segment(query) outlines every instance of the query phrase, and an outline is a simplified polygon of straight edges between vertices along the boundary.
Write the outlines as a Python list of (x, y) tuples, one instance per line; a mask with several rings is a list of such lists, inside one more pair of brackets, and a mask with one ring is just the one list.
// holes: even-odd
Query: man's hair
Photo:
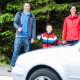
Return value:
[(46, 28), (49, 26), (53, 27), (52, 28), (54, 27), (50, 24), (48, 24), (47, 23)]
[(31, 4), (27, 1), (28, 2), (24, 2), (24, 6), (26, 4), (30, 4), (31, 7)]

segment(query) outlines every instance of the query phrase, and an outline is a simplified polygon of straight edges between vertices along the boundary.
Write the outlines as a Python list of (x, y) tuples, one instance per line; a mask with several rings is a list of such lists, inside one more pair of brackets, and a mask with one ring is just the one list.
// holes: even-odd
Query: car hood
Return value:
[(77, 50), (75, 44), (74, 46), (70, 46), (66, 45), (67, 46), (61, 46), (53, 47), (42, 49), (34, 50), (27, 53), (25, 53), (19, 56), (16, 63), (18, 65), (23, 65), (23, 63), (26, 68), (25, 62), (29, 65), (33, 66), (31, 65), (34, 64), (32, 65), (38, 64), (36, 65), (41, 64), (48, 64), (46, 63), (52, 64), (52, 62), (56, 63), (54, 62), (63, 63), (63, 61), (68, 60), (73, 53)]

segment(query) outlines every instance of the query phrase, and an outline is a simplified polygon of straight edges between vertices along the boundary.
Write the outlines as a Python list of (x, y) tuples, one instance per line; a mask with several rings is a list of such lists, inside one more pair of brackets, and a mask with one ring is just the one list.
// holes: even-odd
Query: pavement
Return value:
[(0, 80), (13, 80), (13, 78), (9, 76), (0, 76)]
[(11, 76), (11, 72), (8, 72), (9, 68), (10, 67), (0, 67), (0, 76)]
[(0, 67), (0, 80), (13, 80), (11, 72), (8, 72), (9, 68), (10, 67)]

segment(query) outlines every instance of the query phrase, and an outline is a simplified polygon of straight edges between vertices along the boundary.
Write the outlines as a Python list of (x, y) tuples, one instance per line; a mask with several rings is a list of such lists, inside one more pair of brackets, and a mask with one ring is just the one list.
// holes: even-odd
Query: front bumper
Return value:
[(13, 80), (26, 80), (27, 69), (26, 71), (26, 69), (22, 67), (17, 67), (17, 66), (13, 68), (12, 72)]

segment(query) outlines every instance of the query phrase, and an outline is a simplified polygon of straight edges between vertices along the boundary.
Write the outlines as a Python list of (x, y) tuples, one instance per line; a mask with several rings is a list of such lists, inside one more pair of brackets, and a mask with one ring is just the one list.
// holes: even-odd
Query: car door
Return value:
[(80, 50), (76, 51), (70, 56), (69, 61), (69, 70), (68, 68), (69, 72), (69, 80), (80, 80), (80, 51), (78, 51)]

